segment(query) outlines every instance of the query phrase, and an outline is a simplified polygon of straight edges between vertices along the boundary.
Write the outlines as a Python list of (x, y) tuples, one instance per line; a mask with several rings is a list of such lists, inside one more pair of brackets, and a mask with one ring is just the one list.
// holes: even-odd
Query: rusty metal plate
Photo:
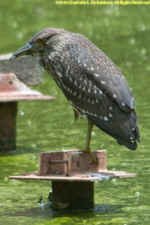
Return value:
[(39, 167), (39, 171), (35, 172), (23, 173), (18, 176), (13, 176), (9, 177), (10, 179), (31, 180), (39, 180), (62, 181), (67, 181), (90, 182), (106, 180), (116, 178), (116, 179), (121, 178), (135, 177), (137, 175), (135, 174), (130, 174), (123, 171), (111, 171), (107, 170), (107, 163), (106, 150), (98, 150), (93, 152), (94, 156), (99, 159), (98, 160), (98, 164), (96, 165), (92, 165), (91, 163), (91, 159), (87, 154), (80, 152), (76, 149), (72, 150), (67, 150), (54, 152), (42, 153), (40, 155)]
[(75, 181), (80, 182), (91, 182), (107, 180), (112, 179), (127, 178), (132, 177), (136, 177), (136, 174), (132, 173), (127, 173), (123, 171), (108, 171), (107, 169), (107, 171), (96, 173), (86, 173), (77, 174), (73, 173), (73, 174), (69, 176), (65, 175), (61, 175), (41, 176), (38, 175), (38, 172), (24, 173), (21, 174), (17, 176), (10, 176), (9, 179), (27, 180), (42, 180), (59, 181), (67, 181), (71, 182)]
[(32, 90), (25, 85), (25, 84), (18, 80), (16, 76), (12, 73), (7, 73), (9, 74), (0, 74), (0, 102), (6, 102), (19, 101), (23, 101), (40, 100), (55, 100), (55, 97), (51, 96), (45, 96), (39, 92), (37, 91)]
[(73, 150), (67, 150), (52, 152), (45, 152), (40, 154), (39, 167), (39, 175), (59, 175), (72, 173), (77, 172), (75, 173), (80, 173), (86, 171), (86, 172), (90, 171), (95, 172), (99, 172), (107, 169), (107, 157), (106, 150), (101, 150), (93, 151), (92, 153), (95, 157), (97, 160), (97, 164), (92, 164), (92, 160), (89, 154), (79, 151), (79, 149), (75, 149)]

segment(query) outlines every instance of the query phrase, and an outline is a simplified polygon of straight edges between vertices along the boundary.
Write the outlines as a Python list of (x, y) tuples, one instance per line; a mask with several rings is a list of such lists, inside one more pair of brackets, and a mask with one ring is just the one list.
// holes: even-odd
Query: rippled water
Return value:
[[(149, 10), (149, 6), (57, 6), (52, 1), (40, 0), (14, 0), (13, 2), (0, 0), (0, 21), (1, 31), (0, 52), (1, 54), (15, 51), (27, 42), (33, 34), (46, 27), (60, 27), (75, 32), (82, 33), (106, 53), (116, 64), (126, 77), (133, 90), (136, 101), (136, 110), (138, 115), (141, 138), (141, 143), (137, 151), (133, 152), (125, 148), (118, 145), (116, 141), (106, 135), (95, 127), (92, 138), (92, 149), (108, 149), (108, 169), (137, 173), (137, 177), (125, 179), (106, 181), (95, 183), (95, 209), (89, 212), (59, 213), (54, 213), (49, 205), (47, 201), (48, 193), (51, 186), (51, 182), (39, 181), (25, 181), (9, 180), (8, 176), (18, 174), (21, 172), (37, 171), (38, 167), (38, 152), (78, 148), (82, 149), (85, 143), (86, 129), (86, 121), (80, 120), (74, 124), (72, 108), (69, 104), (50, 76), (46, 72), (43, 84), (35, 88), (45, 94), (56, 96), (57, 100), (54, 102), (19, 102), (17, 133), (18, 131), (17, 144), (17, 150), (11, 153), (0, 155), (0, 224), (34, 224), (39, 225), (46, 224), (68, 224), (73, 225), (78, 224), (93, 225), (102, 224), (140, 225), (150, 224), (150, 197), (149, 192), (150, 182), (149, 133), (150, 127), (149, 118), (150, 106), (149, 101), (150, 91), (149, 87), (150, 79), (149, 72), (150, 74), (150, 44), (149, 39), (150, 35)], [(42, 194), (44, 201), (44, 208), (36, 202)]]

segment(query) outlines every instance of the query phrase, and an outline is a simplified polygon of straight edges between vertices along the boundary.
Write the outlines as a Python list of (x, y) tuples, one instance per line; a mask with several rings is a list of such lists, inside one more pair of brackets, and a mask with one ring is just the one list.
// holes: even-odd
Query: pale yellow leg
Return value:
[(94, 156), (91, 151), (90, 145), (91, 139), (91, 133), (93, 129), (94, 124), (90, 121), (88, 119), (88, 125), (87, 136), (85, 149), (83, 151), (84, 153), (88, 153), (92, 159), (92, 164), (97, 164), (97, 162)]

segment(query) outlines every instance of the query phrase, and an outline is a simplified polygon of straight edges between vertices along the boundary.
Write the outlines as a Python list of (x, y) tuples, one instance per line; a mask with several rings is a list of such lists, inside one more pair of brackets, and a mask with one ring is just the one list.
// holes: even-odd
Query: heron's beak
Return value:
[(32, 44), (28, 43), (27, 44), (14, 53), (12, 55), (9, 59), (10, 60), (12, 60), (16, 58), (21, 56), (26, 55), (32, 54), (34, 46)]

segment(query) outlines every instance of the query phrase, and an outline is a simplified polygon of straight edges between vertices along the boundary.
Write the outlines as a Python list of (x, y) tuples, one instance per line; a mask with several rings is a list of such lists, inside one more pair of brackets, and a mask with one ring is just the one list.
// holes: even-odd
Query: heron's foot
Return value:
[(90, 155), (90, 156), (92, 160), (92, 164), (91, 162), (92, 166), (94, 164), (98, 164), (96, 159), (94, 155), (92, 153), (90, 149), (85, 149), (80, 151)]

